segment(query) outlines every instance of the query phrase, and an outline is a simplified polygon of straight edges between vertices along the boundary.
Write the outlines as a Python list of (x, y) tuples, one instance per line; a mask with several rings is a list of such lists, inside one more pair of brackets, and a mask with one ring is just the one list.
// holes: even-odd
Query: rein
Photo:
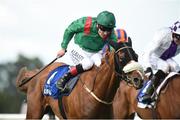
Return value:
[[(108, 60), (106, 56), (105, 57), (105, 61), (107, 65), (111, 68), (111, 67)], [(114, 68), (113, 71), (119, 76), (123, 76), (119, 73), (118, 73)]]
[[(80, 78), (79, 79), (83, 85), (83, 87), (87, 92), (90, 93), (90, 95), (92, 95), (94, 99), (95, 98), (95, 100), (97, 100), (99, 102), (106, 105), (111, 105), (113, 103), (113, 101), (110, 102), (107, 102), (107, 101), (103, 100), (98, 97), (97, 97), (97, 95), (95, 95), (95, 93), (93, 91), (94, 90), (94, 87), (93, 87), (93, 89), (90, 90), (85, 83)], [(96, 80), (96, 78), (99, 71), (99, 69), (98, 69), (97, 73), (94, 79), (94, 84), (95, 84), (95, 80)], [(109, 64), (108, 64), (109, 65)], [(93, 86), (94, 86), (94, 85)]]
[(80, 80), (83, 85), (83, 87), (89, 94), (90, 92), (90, 96), (91, 95), (99, 102), (103, 104), (109, 105), (113, 103), (113, 101), (109, 102), (102, 100), (98, 97), (94, 94), (96, 93), (92, 93), (94, 92), (88, 88), (84, 82), (80, 79)]
[[(124, 80), (127, 84), (128, 86), (133, 87), (137, 89), (138, 87), (136, 86), (140, 86), (140, 83), (137, 85), (134, 80), (134, 79), (128, 77), (128, 76), (126, 75), (124, 76), (127, 76), (127, 77), (124, 78)], [(141, 77), (142, 78), (137, 80), (139, 81), (144, 79), (144, 78), (143, 74), (138, 70), (136, 70)]]
[(89, 93), (99, 102), (104, 104), (109, 105), (113, 103), (113, 101), (109, 102), (107, 102), (103, 100), (102, 100), (95, 95), (86, 85), (87, 84), (83, 84), (83, 88)]
[(121, 50), (126, 49), (132, 49), (132, 47), (126, 46), (121, 48), (120, 48), (116, 51), (114, 52), (117, 53)]

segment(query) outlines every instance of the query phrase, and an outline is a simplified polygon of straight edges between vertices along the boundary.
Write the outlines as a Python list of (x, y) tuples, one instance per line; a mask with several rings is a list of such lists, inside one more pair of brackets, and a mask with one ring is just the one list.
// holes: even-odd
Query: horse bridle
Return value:
[[(123, 46), (125, 47), (119, 48), (119, 49), (115, 51), (115, 55), (116, 54), (121, 50), (125, 49), (132, 49), (132, 47), (127, 46)], [(130, 56), (132, 59), (132, 56), (129, 51), (129, 50), (128, 51), (131, 56)]]
[(125, 79), (123, 79), (127, 84), (128, 86), (132, 86), (137, 89), (139, 89), (143, 86), (141, 86), (141, 81), (143, 81), (144, 77), (140, 71), (138, 70), (136, 70), (140, 76), (141, 78), (140, 79), (136, 77), (133, 78), (129, 77), (128, 76), (126, 72), (123, 77)]
[[(144, 78), (141, 72), (138, 70), (137, 71), (141, 77), (141, 79), (135, 78), (129, 78), (126, 73), (125, 74), (123, 70), (121, 70), (121, 74), (118, 74), (120, 73), (116, 71), (116, 74), (117, 72), (118, 76), (120, 76), (120, 78), (124, 80), (129, 86), (132, 86), (136, 88), (136, 89), (140, 89), (138, 88), (142, 87), (141, 84), (141, 82)], [(116, 51), (116, 55), (120, 50), (127, 49), (128, 54), (131, 60), (129, 62), (127, 63), (126, 64), (125, 66), (122, 67), (124, 67), (132, 61), (133, 59), (133, 57), (129, 49), (133, 49), (131, 48), (133, 47), (125, 46), (121, 48)]]

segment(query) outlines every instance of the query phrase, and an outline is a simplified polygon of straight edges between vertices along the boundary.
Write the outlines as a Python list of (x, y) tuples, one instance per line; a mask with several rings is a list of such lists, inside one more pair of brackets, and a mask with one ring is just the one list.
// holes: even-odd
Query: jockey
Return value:
[(146, 102), (151, 101), (151, 96), (153, 95), (154, 91), (157, 87), (162, 81), (170, 71), (173, 72), (179, 72), (180, 70), (179, 64), (175, 62), (172, 58), (180, 53), (180, 21), (176, 21), (172, 27), (168, 27), (160, 29), (155, 35), (153, 41), (154, 39), (153, 44), (155, 45), (151, 45), (151, 50), (150, 48), (146, 55), (145, 53), (145, 57), (148, 62), (145, 62), (146, 71), (151, 71), (152, 73), (152, 69), (157, 71), (151, 79), (151, 83), (147, 85), (150, 87), (144, 87), (148, 89), (144, 89), (145, 93), (142, 98), (142, 101)]
[[(61, 44), (61, 49), (62, 50), (58, 51), (57, 56), (62, 56), (59, 60), (59, 62), (62, 62), (70, 65), (71, 67), (69, 71), (59, 80), (57, 81), (56, 85), (62, 92), (66, 89), (64, 87), (66, 83), (67, 83), (69, 79), (85, 71), (90, 69), (93, 65), (100, 66), (102, 57), (102, 49), (105, 44), (109, 41), (113, 40), (116, 41), (116, 37), (113, 31), (114, 31), (115, 23), (115, 18), (114, 14), (108, 11), (104, 11), (100, 13), (99, 13), (97, 17), (83, 17), (72, 22), (65, 31), (64, 33), (63, 40)], [(74, 41), (69, 44), (70, 40), (74, 37)], [(67, 51), (66, 53), (64, 52)]]

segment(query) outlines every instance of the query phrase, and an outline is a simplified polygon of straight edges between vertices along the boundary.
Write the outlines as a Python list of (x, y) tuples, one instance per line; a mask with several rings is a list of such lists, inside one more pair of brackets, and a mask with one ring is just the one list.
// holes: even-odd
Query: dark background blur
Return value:
[(29, 58), (21, 54), (19, 56), (18, 54), (18, 59), (16, 61), (3, 63), (2, 65), (0, 62), (0, 113), (19, 113), (21, 108), (22, 103), (26, 100), (26, 96), (25, 94), (21, 92), (16, 89), (16, 85), (15, 84), (18, 73), (21, 68), (26, 66), (28, 70), (31, 70), (37, 68), (39, 69), (43, 67), (43, 61), (36, 57), (34, 58)]

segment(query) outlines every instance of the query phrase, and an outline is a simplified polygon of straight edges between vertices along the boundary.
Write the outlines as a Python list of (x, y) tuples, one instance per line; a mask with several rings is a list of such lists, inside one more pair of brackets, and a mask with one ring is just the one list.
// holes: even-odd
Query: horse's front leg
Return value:
[(55, 99), (51, 97), (49, 97), (48, 100), (49, 100), (49, 104), (54, 113), (59, 119), (63, 119), (63, 118), (60, 112), (59, 107), (58, 100)]

